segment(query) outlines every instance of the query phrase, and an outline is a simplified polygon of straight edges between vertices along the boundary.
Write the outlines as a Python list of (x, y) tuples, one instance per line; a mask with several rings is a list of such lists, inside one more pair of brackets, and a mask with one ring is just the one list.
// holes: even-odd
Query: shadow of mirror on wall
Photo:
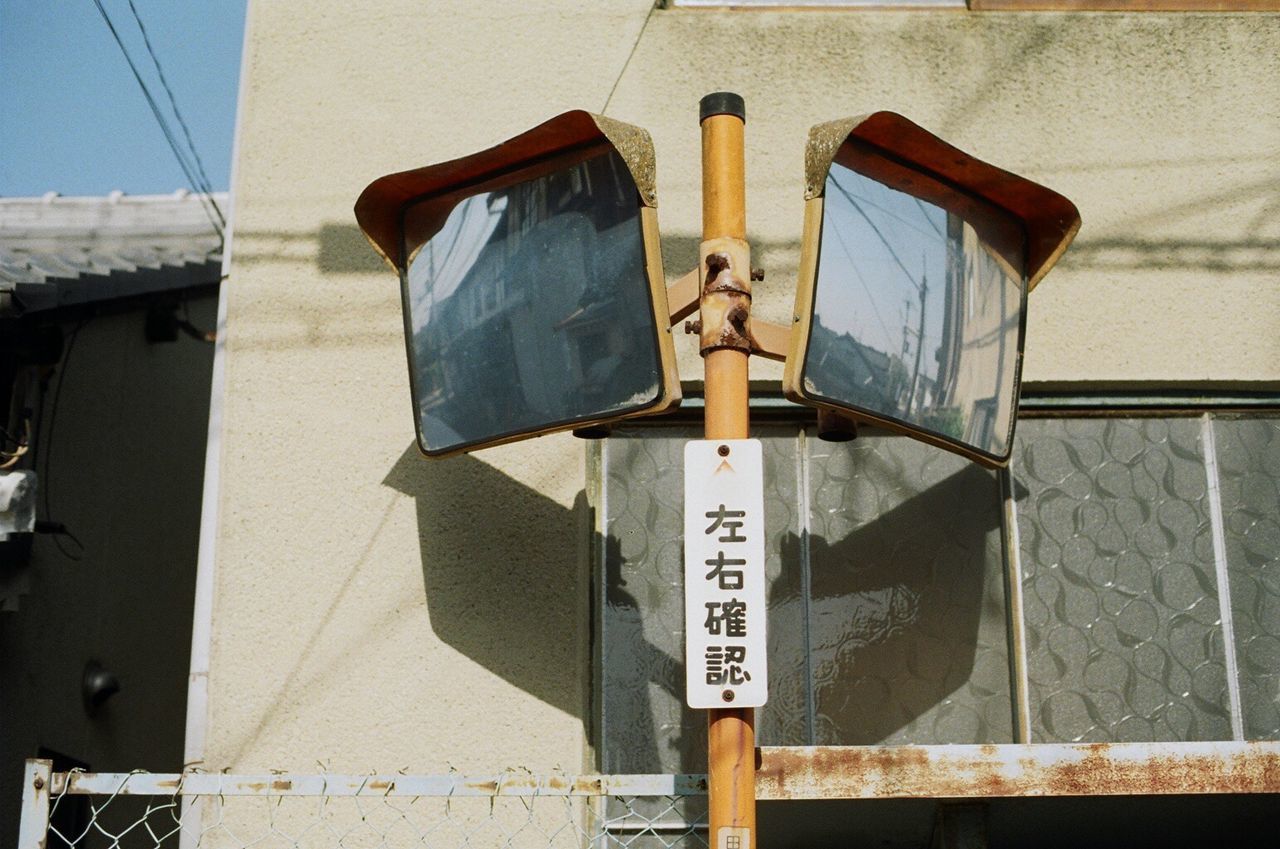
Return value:
[[(853, 443), (821, 443), (796, 426), (772, 425), (757, 428), (765, 455), (766, 569), (769, 610), (769, 703), (756, 714), (760, 745), (844, 745), (886, 743), (975, 743), (1012, 741), (1012, 728), (999, 482), (993, 472), (906, 439), (868, 432)], [(704, 767), (703, 717), (685, 706), (683, 688), (682, 446), (698, 434), (695, 428), (630, 427), (601, 445), (603, 535), (596, 543), (604, 578), (598, 685), (601, 769), (616, 772), (697, 772)]]
[(431, 628), (440, 640), (523, 691), (575, 717), (583, 717), (586, 700), (586, 658), (585, 499), (581, 494), (570, 509), (469, 455), (427, 461), (411, 443), (385, 477), (382, 483), (414, 498), (425, 596)]

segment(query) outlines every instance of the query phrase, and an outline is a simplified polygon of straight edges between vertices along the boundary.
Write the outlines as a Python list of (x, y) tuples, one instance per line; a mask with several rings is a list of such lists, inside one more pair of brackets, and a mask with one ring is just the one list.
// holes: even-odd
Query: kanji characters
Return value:
[(706, 684), (714, 686), (722, 686), (726, 684), (737, 686), (751, 680), (750, 674), (743, 667), (746, 661), (746, 647), (729, 645), (725, 646), (712, 645), (707, 647), (705, 656), (706, 664)]
[(731, 598), (727, 601), (721, 602), (706, 602), (707, 616), (704, 625), (710, 635), (722, 635), (728, 637), (743, 637), (747, 636), (746, 603), (735, 598)]
[(743, 526), (746, 512), (742, 510), (728, 510), (724, 504), (720, 504), (717, 510), (705, 512), (707, 518), (713, 519), (712, 524), (703, 532), (709, 535), (722, 527), (727, 531), (727, 535), (719, 537), (720, 542), (746, 542), (746, 537), (739, 534), (738, 530)]
[(728, 569), (727, 566), (745, 566), (746, 559), (726, 558), (725, 553), (721, 550), (714, 559), (705, 560), (706, 565), (714, 567), (705, 576), (706, 580), (716, 579), (721, 590), (740, 590), (744, 587), (743, 569)]

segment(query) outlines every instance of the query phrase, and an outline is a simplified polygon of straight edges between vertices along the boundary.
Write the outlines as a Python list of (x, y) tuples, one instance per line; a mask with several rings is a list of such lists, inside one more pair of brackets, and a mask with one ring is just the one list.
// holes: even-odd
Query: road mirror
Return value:
[(807, 204), (793, 338), (783, 386), (791, 400), (833, 410), (939, 445), (991, 466), (1007, 465), (1012, 445), (1024, 342), (1026, 297), (1070, 243), (1081, 223), (1074, 205), (1060, 194), (967, 156), (895, 113), (881, 112), (865, 118), (834, 122), (812, 128), (806, 158)]
[(363, 192), (356, 204), (356, 219), (376, 249), (399, 272), (414, 412), (420, 449), (428, 456), (443, 456), (564, 429), (596, 430), (626, 417), (662, 412), (680, 401), (657, 232), (652, 144), (644, 130), (580, 111), (566, 113), (502, 145), (463, 159), (379, 178)]

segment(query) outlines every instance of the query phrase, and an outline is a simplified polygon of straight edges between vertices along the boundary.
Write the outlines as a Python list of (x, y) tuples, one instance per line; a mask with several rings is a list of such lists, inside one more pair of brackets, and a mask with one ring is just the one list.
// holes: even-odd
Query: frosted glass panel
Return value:
[(1231, 739), (1223, 644), (1199, 419), (1109, 419), (1026, 420), (1020, 425), (1013, 475), (1025, 492), (1018, 502), (1026, 618), (1030, 702), (1034, 741), (1159, 741)]
[[(1280, 739), (1280, 418), (1187, 416), (1167, 418), (1029, 418), (1020, 423), (1011, 472), (1018, 516), (1032, 742), (1225, 740), (1233, 737), (1226, 652), (1234, 644), (1244, 739)], [(765, 440), (771, 699), (757, 719), (761, 745), (929, 744), (1004, 742), (1013, 740), (1007, 611), (1001, 495), (996, 473), (930, 446), (867, 428), (851, 443), (823, 443), (797, 426), (773, 425), (755, 430)], [(698, 772), (705, 768), (705, 718), (682, 707), (681, 464), (683, 440), (700, 436), (700, 428), (634, 427), (605, 442), (608, 539), (603, 551), (602, 698), (604, 764), (606, 770)], [(1221, 502), (1224, 563), (1216, 562), (1209, 481), (1216, 468)], [(1218, 576), (1226, 572), (1233, 632), (1225, 636)], [(1216, 451), (1210, 462), (1203, 436), (1211, 424)]]
[(963, 459), (902, 437), (864, 435), (849, 443), (810, 442), (812, 599), (811, 634), (817, 745), (1011, 742), (1012, 730), (999, 487), (995, 474)]
[(1218, 418), (1214, 421), (1235, 643), (1246, 740), (1280, 739), (1280, 419)]
[[(756, 428), (765, 448), (770, 699), (757, 716), (757, 742), (762, 745), (852, 744), (867, 742), (966, 743), (1010, 741), (1011, 720), (997, 484), (993, 474), (959, 458), (899, 437), (867, 436), (850, 445), (822, 444), (791, 426)], [(602, 769), (613, 772), (698, 772), (705, 769), (705, 717), (684, 707), (681, 541), (682, 444), (699, 429), (625, 428), (603, 444), (606, 474), (601, 665)], [(883, 510), (885, 523), (869, 522)]]
[[(705, 714), (685, 707), (682, 546), (683, 542), (683, 444), (688, 438), (701, 438), (701, 428), (622, 429), (604, 443), (606, 475), (604, 571), (604, 616), (602, 624), (602, 696), (603, 770), (622, 773), (701, 772), (705, 770)], [(796, 514), (796, 428), (757, 428), (754, 434), (764, 442), (767, 588), (769, 607), (769, 703), (757, 713), (757, 740), (761, 746), (806, 743), (807, 689), (803, 659), (804, 609), (797, 579), (783, 576), (783, 549), (798, 533)], [(788, 557), (797, 572), (801, 563)]]

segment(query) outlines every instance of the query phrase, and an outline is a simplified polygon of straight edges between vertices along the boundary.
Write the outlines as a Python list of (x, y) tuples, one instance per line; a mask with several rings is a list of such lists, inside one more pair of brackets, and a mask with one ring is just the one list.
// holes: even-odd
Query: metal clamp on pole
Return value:
[[(703, 239), (700, 250), (700, 269), (704, 275), (700, 301), (701, 317), (700, 339), (705, 371), (705, 435), (707, 439), (743, 439), (748, 437), (748, 364), (751, 348), (750, 317), (750, 257), (745, 228), (744, 103), (739, 95), (722, 91), (703, 97), (700, 106), (703, 178)], [(754, 715), (753, 708), (710, 709), (708, 721), (709, 836), (711, 849), (753, 849), (756, 827), (755, 786)]]

